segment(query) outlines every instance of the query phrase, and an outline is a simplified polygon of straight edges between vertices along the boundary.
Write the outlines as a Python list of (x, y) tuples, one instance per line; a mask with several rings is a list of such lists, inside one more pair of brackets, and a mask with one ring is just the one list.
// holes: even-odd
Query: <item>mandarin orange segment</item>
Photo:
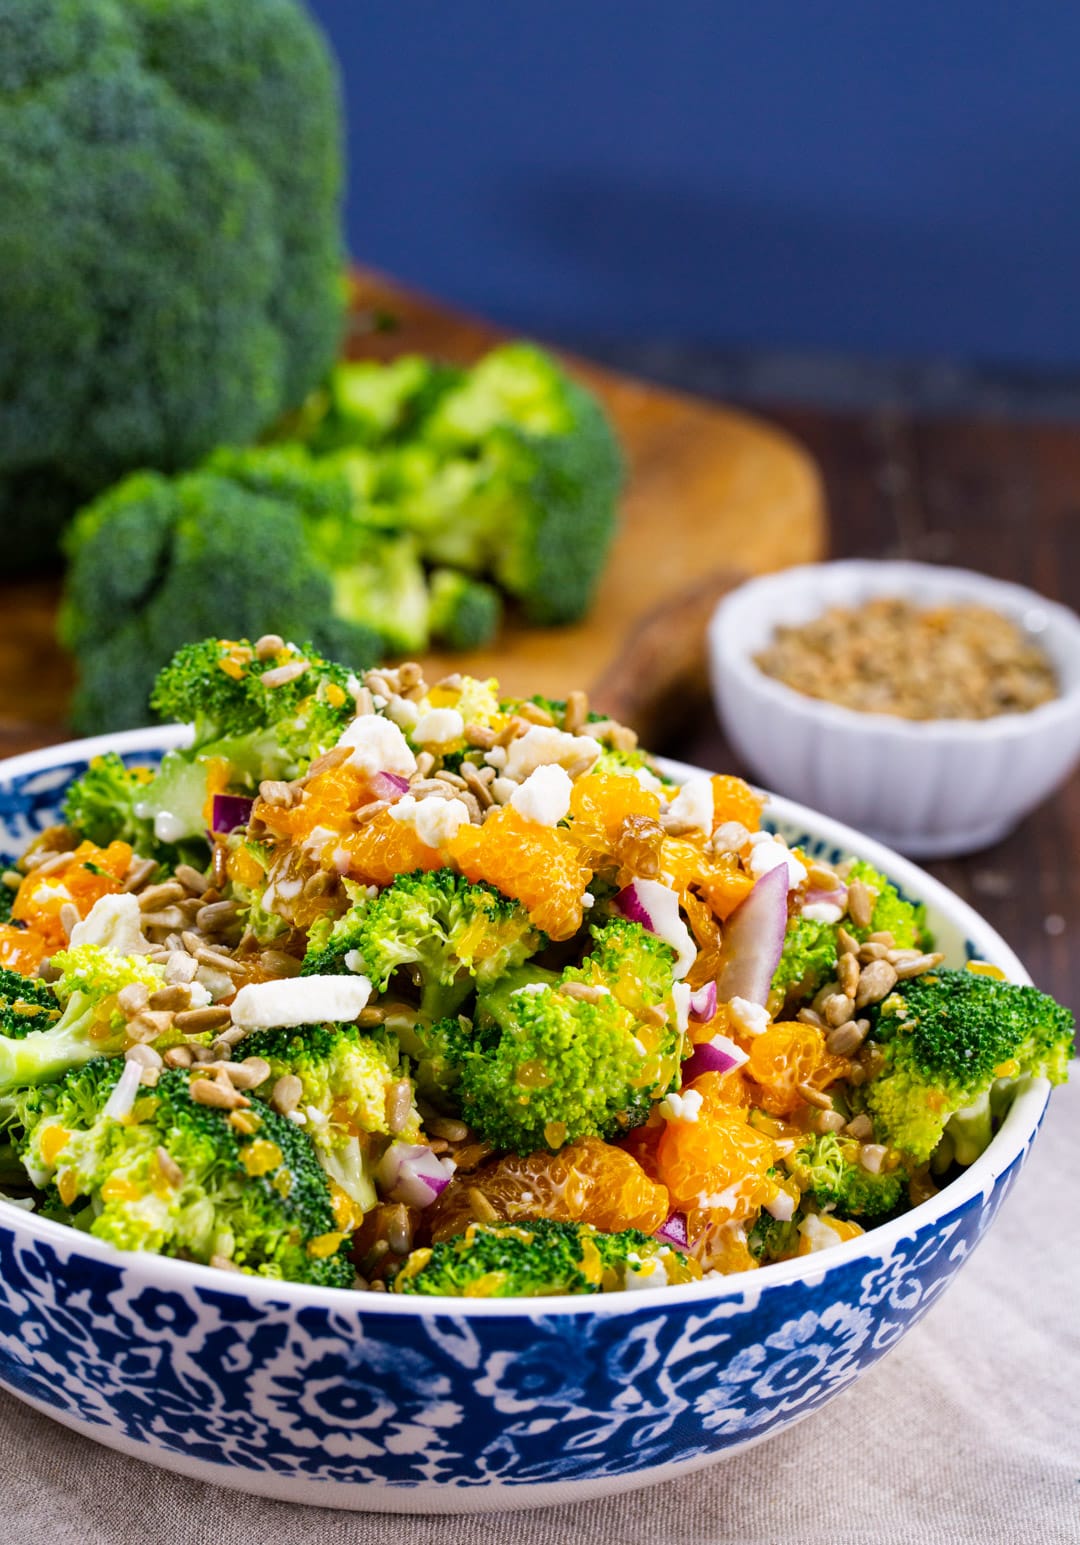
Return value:
[(440, 853), (423, 842), (410, 824), (393, 820), (388, 809), (384, 810), (368, 822), (342, 837), (339, 843), (327, 843), (336, 856), (340, 851), (348, 856), (349, 873), (352, 878), (381, 886), (389, 885), (397, 875), (409, 873), (418, 869), (431, 870), (443, 867), (445, 860)]
[(352, 813), (371, 798), (370, 785), (366, 775), (348, 762), (313, 776), (307, 785), (302, 800), (288, 808), (259, 801), (255, 812), (268, 828), (276, 834), (301, 843), (319, 826), (335, 831), (347, 831), (352, 827)]
[(649, 1177), (629, 1153), (595, 1138), (585, 1138), (561, 1149), (558, 1153), (539, 1152), (528, 1156), (507, 1156), (451, 1183), (430, 1212), (432, 1240), (440, 1241), (463, 1231), (476, 1217), (470, 1193), (478, 1190), (504, 1222), (540, 1217), (565, 1222), (584, 1221), (606, 1232), (637, 1228), (652, 1234), (666, 1218), (670, 1209), (667, 1190)]
[(27, 976), (34, 975), (39, 964), (49, 952), (49, 947), (44, 936), (35, 929), (16, 928), (9, 925), (0, 925), (0, 967)]
[(707, 1212), (713, 1221), (746, 1217), (774, 1194), (776, 1185), (766, 1173), (777, 1157), (774, 1143), (747, 1123), (745, 1111), (728, 1111), (721, 1114), (700, 1114), (697, 1121), (668, 1121), (658, 1147), (660, 1179), (667, 1185), (673, 1205), (684, 1211)]
[(591, 871), (581, 863), (575, 846), (564, 829), (544, 826), (527, 819), (509, 805), (490, 812), (483, 826), (465, 825), (447, 843), (447, 850), (459, 869), (470, 881), (486, 881), (523, 904), (535, 925), (555, 940), (570, 938), (582, 924), (583, 911), (582, 900), (591, 878)]
[(43, 874), (34, 869), (23, 879), (16, 894), (11, 913), (13, 920), (27, 923), (44, 939), (49, 952), (63, 948), (67, 941), (67, 935), (60, 921), (60, 911), (66, 903), (75, 904), (81, 918), (85, 918), (100, 897), (120, 891), (123, 878), (131, 862), (132, 850), (129, 844), (117, 841), (103, 849), (85, 840), (68, 855), (64, 864)]
[(728, 854), (715, 857), (707, 853), (701, 843), (690, 838), (669, 836), (664, 839), (660, 856), (660, 865), (673, 887), (685, 896), (694, 885), (717, 918), (726, 919), (753, 889), (754, 879), (740, 868), (736, 856)]
[(760, 1102), (766, 1111), (779, 1116), (789, 1115), (804, 1102), (798, 1086), (805, 1084), (821, 1089), (849, 1068), (847, 1060), (831, 1056), (826, 1049), (824, 1035), (816, 1027), (793, 1021), (775, 1024), (751, 1041), (746, 1071), (762, 1089)]
[(710, 1213), (702, 1213), (692, 1210), (687, 1216), (687, 1233), (690, 1244), (690, 1255), (697, 1260), (703, 1271), (715, 1271), (725, 1274), (757, 1268), (759, 1264), (747, 1247), (744, 1227), (740, 1222), (732, 1220), (717, 1222)]
[(714, 813), (714, 827), (730, 821), (739, 822), (751, 832), (758, 830), (764, 802), (744, 780), (734, 775), (717, 775), (712, 778)]
[[(584, 862), (594, 871), (617, 862), (632, 870), (633, 840), (637, 830), (649, 834), (655, 826), (658, 846), (662, 834), (658, 828), (660, 801), (658, 794), (642, 787), (637, 779), (625, 774), (588, 774), (576, 780), (572, 788), (570, 810), (572, 821), (570, 832)], [(624, 847), (630, 848), (626, 855), (621, 851)]]

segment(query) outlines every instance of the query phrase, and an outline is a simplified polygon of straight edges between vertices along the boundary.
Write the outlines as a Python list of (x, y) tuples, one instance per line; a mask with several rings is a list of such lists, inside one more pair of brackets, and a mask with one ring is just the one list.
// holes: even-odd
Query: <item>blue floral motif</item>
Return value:
[[(411, 1304), (400, 1314), (376, 1311), (366, 1296), (334, 1294), (298, 1309), (285, 1290), (250, 1296), (240, 1278), (209, 1287), (176, 1273), (156, 1283), (144, 1258), (91, 1254), (80, 1236), (42, 1238), (36, 1220), (0, 1202), (0, 1384), (86, 1428), (141, 1445), (148, 1458), (163, 1452), (259, 1475), (400, 1490), (403, 1509), (411, 1488), (596, 1482), (705, 1458), (779, 1430), (824, 1403), (885, 1353), (934, 1304), (989, 1226), (1026, 1158), (1025, 1149), (985, 1195), (973, 1195), (931, 1222), (912, 1214), (910, 1232), (821, 1267), (815, 1278), (774, 1281), (768, 1270), (722, 1286), (723, 1297), (651, 1294), (598, 1310), (555, 1314), (531, 1303), (519, 1313), (458, 1315)], [(0, 858), (8, 860), (57, 815), (62, 788), (84, 765), (76, 762), (0, 784)], [(840, 858), (826, 843), (793, 831), (816, 856)]]

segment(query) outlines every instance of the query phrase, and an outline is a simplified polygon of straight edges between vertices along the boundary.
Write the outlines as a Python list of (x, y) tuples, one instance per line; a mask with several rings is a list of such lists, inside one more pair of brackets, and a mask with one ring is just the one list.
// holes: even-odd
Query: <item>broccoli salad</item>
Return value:
[(502, 698), (497, 682), (455, 675), (429, 685), (415, 663), (358, 674), (270, 634), (253, 642), (212, 639), (183, 647), (157, 679), (152, 704), (161, 717), (195, 726), (191, 744), (149, 767), (102, 755), (67, 789), (63, 823), (40, 833), (0, 886), (0, 1182), (11, 1199), (122, 1249), (149, 1251), (265, 1277), (381, 1292), (487, 1297), (650, 1289), (755, 1268), (834, 1246), (924, 1200), (982, 1152), (1022, 1078), (1065, 1080), (1073, 1017), (1036, 989), (1009, 983), (990, 965), (945, 969), (921, 910), (865, 862), (824, 865), (762, 826), (763, 800), (738, 777), (698, 775), (678, 787), (653, 764), (626, 727), (592, 712), (580, 691), (564, 702)]

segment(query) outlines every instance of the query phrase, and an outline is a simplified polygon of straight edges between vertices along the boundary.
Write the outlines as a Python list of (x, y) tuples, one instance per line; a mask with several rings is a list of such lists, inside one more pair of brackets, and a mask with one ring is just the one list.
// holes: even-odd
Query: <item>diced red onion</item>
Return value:
[(723, 1035), (716, 1035), (711, 1040), (697, 1045), (692, 1054), (682, 1065), (681, 1079), (684, 1087), (702, 1074), (710, 1072), (725, 1073), (746, 1063), (749, 1057), (734, 1041)]
[(212, 805), (212, 832), (217, 835), (226, 835), (237, 827), (246, 825), (249, 820), (254, 800), (244, 796), (224, 794), (214, 794)]
[(809, 889), (804, 895), (803, 906), (814, 904), (825, 904), (838, 906), (843, 913), (847, 906), (847, 893), (846, 888), (840, 887), (828, 890)]
[(430, 1205), (448, 1185), (453, 1171), (452, 1161), (444, 1162), (427, 1146), (395, 1141), (389, 1147), (376, 1168), (375, 1177), (384, 1195), (393, 1201), (420, 1208)]
[(690, 1001), (690, 1018), (698, 1022), (707, 1022), (715, 1016), (717, 1008), (717, 988), (715, 980), (711, 980), (691, 994)]
[(677, 1211), (672, 1211), (666, 1220), (655, 1232), (655, 1237), (683, 1251), (687, 1250), (689, 1246), (685, 1215)]
[(104, 1107), (102, 1113), (106, 1119), (121, 1120), (130, 1114), (139, 1090), (143, 1066), (134, 1060), (125, 1063), (123, 1070)]
[(717, 983), (719, 1000), (727, 1002), (736, 997), (760, 1005), (766, 1005), (772, 980), (781, 956), (787, 925), (788, 876), (786, 866), (782, 865), (765, 873), (725, 923), (720, 972)]
[(400, 775), (385, 771), (380, 771), (374, 775), (371, 781), (372, 791), (378, 799), (383, 799), (394, 802), (408, 792), (409, 786), (408, 779)]
[(635, 880), (615, 896), (615, 905), (623, 916), (640, 924), (672, 947), (676, 955), (674, 975), (677, 980), (684, 978), (692, 965), (697, 952), (693, 938), (680, 913), (678, 896), (672, 888), (654, 880)]

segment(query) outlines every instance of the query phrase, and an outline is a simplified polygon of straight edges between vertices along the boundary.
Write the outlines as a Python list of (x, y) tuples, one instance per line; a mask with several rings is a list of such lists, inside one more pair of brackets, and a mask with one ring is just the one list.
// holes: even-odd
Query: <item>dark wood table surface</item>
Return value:
[[(831, 557), (897, 557), (951, 563), (1024, 584), (1080, 611), (1080, 426), (986, 420), (931, 419), (890, 410), (854, 415), (770, 409), (767, 414), (799, 436), (816, 457), (824, 475), (831, 523)], [(1080, 1012), (1080, 776), (1075, 776), (1001, 844), (968, 857), (926, 865), (932, 873), (976, 907), (1019, 953), (1038, 985)], [(663, 749), (675, 757), (718, 769), (740, 770), (712, 715), (705, 715)]]

